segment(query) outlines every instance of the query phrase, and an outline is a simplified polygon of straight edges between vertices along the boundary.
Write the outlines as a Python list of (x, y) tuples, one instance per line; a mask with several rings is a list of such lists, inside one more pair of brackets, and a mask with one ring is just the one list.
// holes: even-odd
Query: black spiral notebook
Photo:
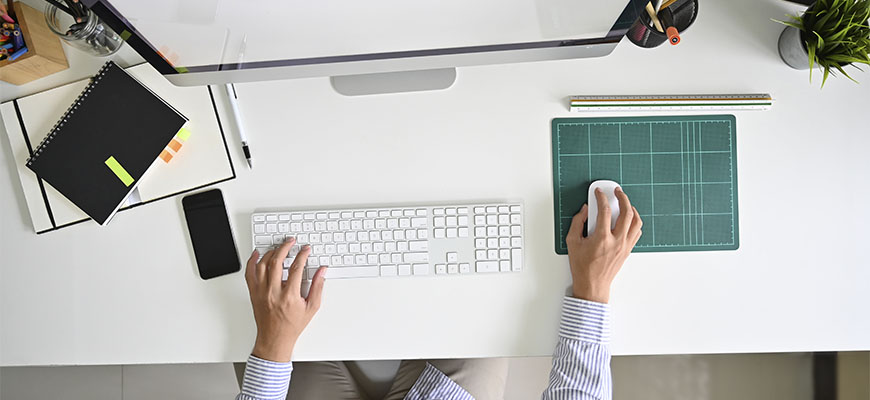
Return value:
[(101, 225), (108, 222), (155, 160), (187, 121), (187, 118), (110, 60), (104, 65), (43, 140), (27, 161), (27, 167)]

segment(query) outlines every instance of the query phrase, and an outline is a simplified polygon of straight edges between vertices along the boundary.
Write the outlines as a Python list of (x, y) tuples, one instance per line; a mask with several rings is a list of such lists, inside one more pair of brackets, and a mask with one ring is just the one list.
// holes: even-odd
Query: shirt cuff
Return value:
[(562, 310), (562, 314), (559, 333), (561, 337), (600, 344), (607, 344), (610, 340), (610, 305), (567, 296), (563, 298)]
[(250, 355), (247, 361), (241, 393), (240, 399), (244, 400), (251, 399), (279, 399), (284, 400), (286, 397), (292, 370), (292, 362), (283, 363), (264, 360), (252, 355)]

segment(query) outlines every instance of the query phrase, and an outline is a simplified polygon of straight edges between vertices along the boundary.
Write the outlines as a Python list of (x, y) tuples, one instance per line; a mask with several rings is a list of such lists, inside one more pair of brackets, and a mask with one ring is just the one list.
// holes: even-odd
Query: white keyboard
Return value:
[(523, 212), (521, 203), (447, 206), (434, 206), (306, 211), (260, 212), (252, 214), (253, 245), (258, 249), (261, 256), (284, 241), (286, 237), (295, 237), (297, 242), (284, 262), (284, 279), (301, 246), (305, 244), (311, 245), (312, 251), (306, 263), (305, 279), (311, 278), (319, 266), (329, 266), (326, 278), (401, 277), (515, 272), (523, 270)]

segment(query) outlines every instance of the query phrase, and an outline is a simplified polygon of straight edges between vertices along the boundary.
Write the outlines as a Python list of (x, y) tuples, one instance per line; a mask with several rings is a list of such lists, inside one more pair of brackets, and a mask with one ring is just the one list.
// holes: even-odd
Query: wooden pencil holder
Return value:
[(19, 2), (14, 2), (13, 8), (28, 51), (15, 60), (6, 59), (0, 62), (0, 80), (16, 85), (21, 85), (42, 77), (67, 69), (68, 63), (60, 40), (49, 28), (42, 12)]

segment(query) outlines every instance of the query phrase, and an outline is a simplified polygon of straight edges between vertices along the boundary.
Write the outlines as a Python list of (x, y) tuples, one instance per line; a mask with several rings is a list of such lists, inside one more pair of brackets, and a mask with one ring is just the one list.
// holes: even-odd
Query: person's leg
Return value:
[[(325, 399), (348, 400), (366, 400), (342, 361), (324, 361), (322, 362), (294, 362), (287, 399)], [(236, 373), (241, 385), (241, 378), (244, 374), (244, 363), (235, 363)]]
[(508, 369), (508, 360), (504, 358), (482, 358), (480, 359), (452, 359), (430, 360), (406, 360), (402, 361), (391, 389), (385, 400), (402, 400), (422, 373), (427, 362), (431, 364), (468, 392), (477, 400), (503, 400)]

